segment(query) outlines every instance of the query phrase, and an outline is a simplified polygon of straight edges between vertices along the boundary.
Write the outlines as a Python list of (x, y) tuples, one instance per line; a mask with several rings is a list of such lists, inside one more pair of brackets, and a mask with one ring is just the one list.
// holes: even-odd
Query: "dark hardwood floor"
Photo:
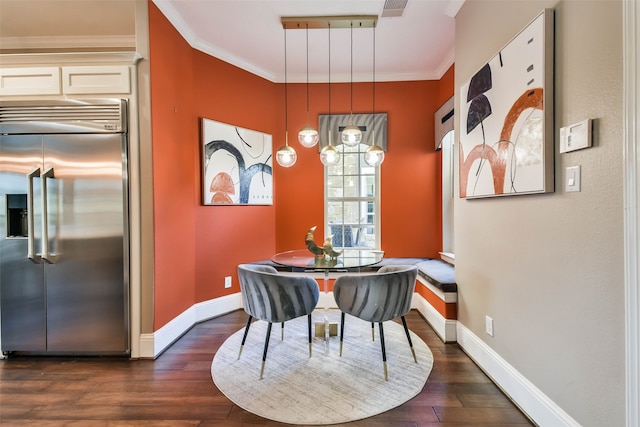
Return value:
[[(240, 310), (196, 325), (154, 361), (101, 358), (70, 358), (14, 357), (0, 361), (0, 425), (5, 426), (80, 426), (84, 427), (105, 426), (287, 426), (251, 414), (234, 405), (213, 384), (210, 373), (211, 362), (216, 351), (228, 336), (243, 327), (246, 320), (244, 311)], [(410, 401), (397, 408), (371, 418), (346, 424), (350, 427), (428, 427), (526, 426), (532, 424), (455, 344), (443, 344), (416, 310), (412, 310), (407, 319), (409, 327), (428, 344), (434, 355), (434, 368), (422, 392)]]

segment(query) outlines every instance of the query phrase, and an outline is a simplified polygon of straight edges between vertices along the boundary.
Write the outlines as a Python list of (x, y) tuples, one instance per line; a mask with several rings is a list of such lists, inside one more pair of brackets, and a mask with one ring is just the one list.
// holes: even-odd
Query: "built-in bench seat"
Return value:
[[(365, 267), (345, 269), (347, 273), (355, 274), (376, 272), (380, 267), (387, 265), (416, 265), (418, 269), (418, 281), (415, 292), (419, 294), (421, 298), (414, 298), (414, 306), (425, 318), (444, 342), (456, 342), (457, 296), (457, 285), (455, 281), (455, 270), (453, 265), (439, 259), (421, 258), (383, 258), (381, 262)], [(254, 264), (270, 265), (282, 272), (299, 272), (303, 269), (294, 269), (275, 263), (270, 260), (253, 261)], [(336, 274), (329, 274), (329, 279), (332, 283)], [(323, 277), (323, 273), (316, 273), (318, 279)], [(331, 284), (329, 289), (333, 289)]]
[(419, 275), (444, 292), (457, 292), (457, 285), (455, 279), (455, 271), (454, 266), (444, 261), (436, 259), (427, 259), (429, 260), (422, 261), (416, 264), (418, 268)]
[[(415, 289), (424, 299), (418, 301), (418, 309), (444, 342), (456, 342), (457, 314), (457, 284), (455, 280), (455, 270), (454, 266), (442, 260), (436, 259), (428, 259), (417, 263), (418, 271), (418, 281), (422, 286)], [(423, 301), (427, 302), (420, 306)]]

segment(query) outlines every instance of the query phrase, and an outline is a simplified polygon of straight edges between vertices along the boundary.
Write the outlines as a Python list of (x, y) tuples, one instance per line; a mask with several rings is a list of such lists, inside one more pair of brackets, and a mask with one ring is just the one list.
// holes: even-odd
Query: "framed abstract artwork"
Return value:
[(202, 169), (203, 205), (273, 205), (272, 152), (272, 136), (268, 134), (202, 118), (201, 122), (202, 152), (203, 165)]
[(461, 198), (477, 198), (554, 192), (553, 63), (553, 9), (546, 9), (539, 15), (463, 85), (460, 92), (459, 181)]

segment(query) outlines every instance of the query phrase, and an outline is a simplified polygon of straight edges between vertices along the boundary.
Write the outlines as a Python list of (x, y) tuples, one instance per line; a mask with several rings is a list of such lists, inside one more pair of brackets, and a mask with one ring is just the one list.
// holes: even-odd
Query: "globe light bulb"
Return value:
[(297, 155), (295, 151), (291, 146), (285, 145), (278, 150), (276, 154), (276, 160), (279, 165), (283, 167), (290, 167), (295, 164), (297, 159)]
[(339, 160), (339, 152), (333, 145), (329, 145), (322, 148), (320, 155), (321, 162), (326, 166), (338, 164)]
[(364, 157), (364, 162), (370, 166), (376, 167), (380, 165), (384, 160), (385, 154), (383, 150), (378, 146), (374, 145), (369, 147), (365, 150)]
[(341, 142), (346, 145), (351, 147), (355, 146), (361, 142), (362, 138), (362, 133), (359, 127), (351, 125), (344, 128), (341, 134)]
[(307, 126), (300, 130), (298, 135), (298, 139), (301, 145), (307, 148), (310, 148), (316, 145), (319, 141), (319, 135), (317, 130), (310, 126)]

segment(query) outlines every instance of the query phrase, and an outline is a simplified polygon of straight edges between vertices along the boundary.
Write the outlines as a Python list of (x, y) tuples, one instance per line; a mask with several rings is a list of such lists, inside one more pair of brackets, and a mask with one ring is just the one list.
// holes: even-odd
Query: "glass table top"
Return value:
[(275, 263), (288, 267), (324, 270), (335, 270), (349, 268), (355, 268), (369, 266), (378, 263), (383, 259), (384, 251), (366, 250), (346, 249), (335, 259), (331, 259), (322, 256), (316, 257), (306, 249), (288, 251), (276, 254), (270, 259)]

